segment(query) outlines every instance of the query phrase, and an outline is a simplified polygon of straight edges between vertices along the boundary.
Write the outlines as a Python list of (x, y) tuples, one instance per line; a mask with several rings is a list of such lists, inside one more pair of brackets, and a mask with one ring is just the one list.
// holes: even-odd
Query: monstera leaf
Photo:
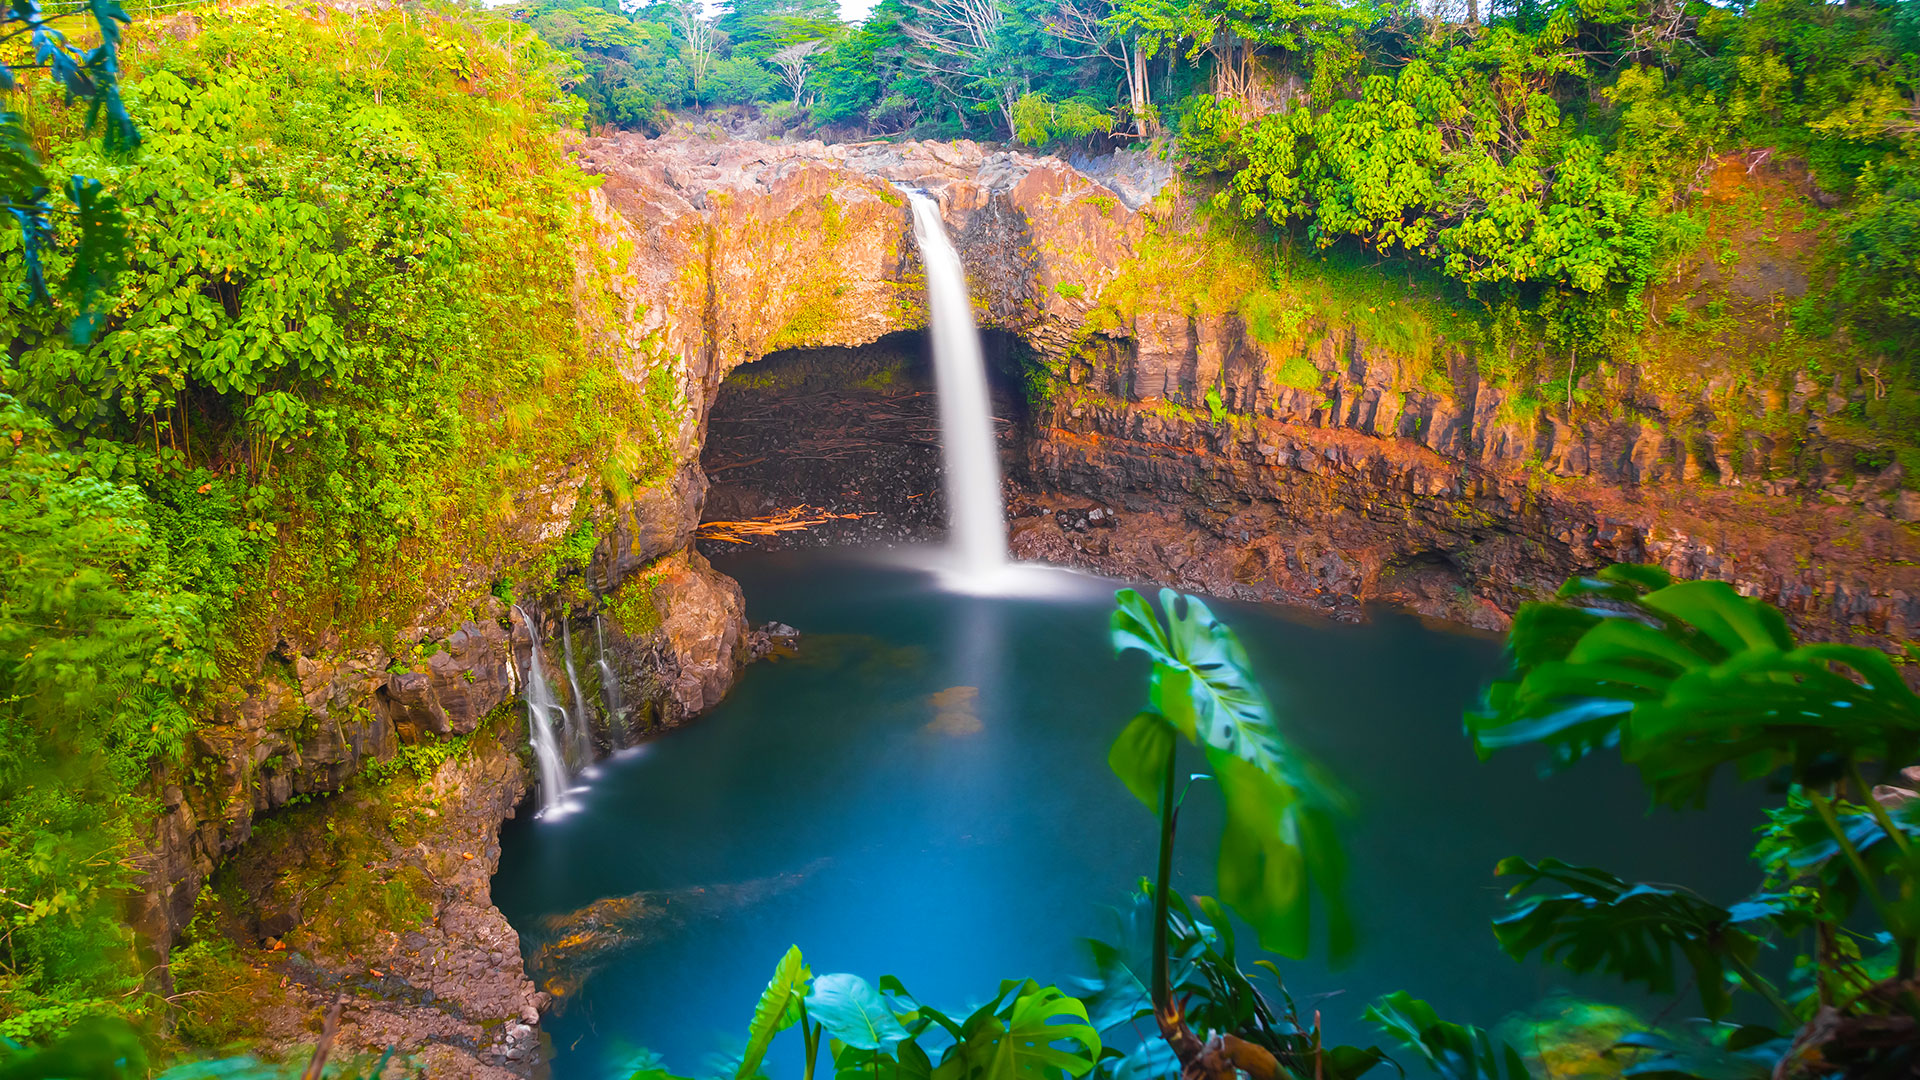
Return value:
[[(1776, 909), (1764, 896), (1727, 910), (1680, 889), (1628, 883), (1603, 871), (1548, 859), (1535, 863), (1513, 857), (1500, 862), (1497, 874), (1520, 878), (1507, 895), (1519, 898), (1511, 910), (1494, 920), (1495, 935), (1505, 952), (1519, 960), (1538, 950), (1544, 960), (1558, 962), (1579, 974), (1598, 970), (1663, 994), (1675, 991), (1676, 956), (1688, 965), (1708, 1017), (1724, 1016), (1730, 1005), (1727, 978), (1729, 970), (1749, 975), (1761, 942), (1743, 927), (1769, 918)], [(1550, 890), (1520, 895), (1544, 885)]]
[(1352, 934), (1343, 899), (1345, 864), (1334, 830), (1340, 799), (1312, 763), (1282, 741), (1269, 703), (1251, 673), (1246, 654), (1235, 634), (1199, 600), (1164, 589), (1159, 595), (1168, 619), (1164, 625), (1146, 600), (1132, 590), (1122, 590), (1111, 622), (1116, 652), (1142, 651), (1152, 662), (1148, 711), (1135, 717), (1116, 741), (1108, 758), (1113, 771), (1146, 806), (1160, 813), (1177, 732), (1203, 749), (1226, 805), (1218, 871), (1220, 896), (1256, 929), (1264, 947), (1295, 959), (1307, 954), (1311, 938), (1312, 895), (1318, 893), (1327, 920), (1330, 951), (1337, 958), (1351, 950)]
[(1364, 1018), (1420, 1057), (1442, 1080), (1532, 1080), (1521, 1054), (1480, 1028), (1442, 1021), (1428, 1003), (1401, 991), (1387, 995), (1367, 1008)]
[(1482, 706), (1466, 718), (1479, 753), (1526, 743), (1546, 743), (1560, 765), (1615, 745), (1641, 772), (1657, 802), (1675, 807), (1703, 804), (1712, 775), (1724, 765), (1751, 779), (1788, 767), (1796, 780), (1819, 784), (1845, 776), (1852, 767), (1875, 762), (1905, 764), (1920, 750), (1920, 698), (1907, 688), (1887, 656), (1875, 649), (1832, 644), (1796, 645), (1780, 612), (1717, 581), (1674, 582), (1655, 568), (1621, 566), (1567, 584), (1555, 603), (1523, 606), (1510, 636), (1515, 677), (1492, 685)]
[(1083, 1004), (1053, 986), (1041, 987), (1030, 980), (1023, 983), (1003, 983), (1001, 994), (970, 1016), (962, 1026), (965, 1038), (948, 1053), (933, 1075), (938, 1080), (1056, 1080), (1087, 1075), (1101, 1056), (1101, 1039), (1089, 1022)]

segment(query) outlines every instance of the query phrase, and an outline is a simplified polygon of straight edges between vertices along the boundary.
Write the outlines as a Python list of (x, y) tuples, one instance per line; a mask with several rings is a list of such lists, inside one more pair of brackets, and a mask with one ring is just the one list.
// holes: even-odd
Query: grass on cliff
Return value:
[(267, 4), (177, 11), (128, 29), (124, 93), (145, 140), (136, 155), (109, 158), (83, 132), (83, 117), (42, 80), (13, 94), (56, 181), (82, 170), (118, 193), (131, 220), (130, 262), (105, 325), (83, 346), (65, 332), (73, 312), (25, 304), (18, 235), (0, 237), (0, 300), (8, 347), (0, 364), (0, 649), (0, 1036), (42, 1038), (90, 1012), (163, 1013), (119, 910), (143, 871), (139, 842), (158, 807), (148, 783), (153, 765), (191, 765), (194, 728), (261, 678), (261, 658), (278, 639), (336, 638), (343, 647), (397, 645), (405, 629), (432, 617), (462, 618), (495, 579), (529, 576), (512, 561), (558, 544), (528, 531), (552, 506), (523, 504), (514, 493), (544, 487), (561, 512), (584, 518), (661, 472), (680, 405), (673, 379), (656, 369), (638, 394), (614, 365), (624, 360), (606, 250), (590, 241), (580, 174), (566, 166), (558, 134), (577, 109), (552, 80), (549, 54), (520, 36), (509, 60), (504, 19), (467, 8), (297, 9)]

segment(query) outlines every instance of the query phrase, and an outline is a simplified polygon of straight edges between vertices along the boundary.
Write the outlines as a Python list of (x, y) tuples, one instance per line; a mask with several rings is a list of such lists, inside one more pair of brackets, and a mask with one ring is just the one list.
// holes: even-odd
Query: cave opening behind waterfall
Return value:
[[(709, 553), (749, 546), (768, 548), (879, 545), (939, 540), (947, 531), (937, 390), (927, 333), (907, 330), (865, 345), (782, 350), (737, 368), (723, 383), (710, 411), (702, 464), (710, 484), (702, 519), (701, 544)], [(982, 330), (1003, 477), (1016, 478), (1024, 471), (1019, 448), (1026, 421), (1024, 373), (1032, 362), (1030, 350), (1010, 332)]]

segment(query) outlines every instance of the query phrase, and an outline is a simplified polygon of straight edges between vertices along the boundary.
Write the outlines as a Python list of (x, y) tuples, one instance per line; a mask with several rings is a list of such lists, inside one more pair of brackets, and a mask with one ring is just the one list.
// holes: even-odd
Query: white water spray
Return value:
[(568, 714), (557, 702), (544, 675), (537, 627), (521, 608), (516, 608), (528, 626), (532, 639), (528, 674), (524, 682), (524, 699), (527, 706), (530, 742), (536, 760), (541, 804), (539, 814), (543, 816), (566, 808), (568, 772), (564, 754), (555, 733), (556, 726), (565, 726)]
[(592, 754), (590, 723), (587, 701), (581, 691), (577, 677), (571, 644), (570, 625), (562, 618), (564, 664), (573, 706), (566, 712), (567, 720), (564, 751), (571, 768), (582, 769), (591, 762)]
[(602, 618), (596, 615), (595, 622), (597, 653), (597, 667), (600, 675), (602, 692), (605, 699), (608, 733), (610, 741), (616, 750), (625, 748), (627, 736), (619, 683), (614, 671), (606, 658)]
[(974, 319), (963, 264), (945, 231), (937, 201), (924, 193), (909, 191), (915, 234), (926, 274), (930, 326), (942, 428), (950, 549), (961, 575), (982, 579), (1002, 570), (1007, 564), (1007, 545), (998, 454), (981, 343)]

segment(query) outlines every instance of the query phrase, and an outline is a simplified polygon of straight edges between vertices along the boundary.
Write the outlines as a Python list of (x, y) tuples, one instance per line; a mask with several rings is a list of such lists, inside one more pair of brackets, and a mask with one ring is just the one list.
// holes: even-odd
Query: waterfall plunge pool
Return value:
[[(746, 554), (714, 560), (744, 585), (752, 619), (786, 621), (803, 632), (798, 655), (755, 664), (713, 713), (595, 768), (575, 812), (550, 822), (519, 817), (505, 826), (494, 898), (519, 932), (534, 979), (568, 991), (546, 1018), (556, 1080), (624, 1079), (643, 1047), (682, 1075), (706, 1075), (709, 1056), (738, 1049), (758, 994), (787, 946), (798, 943), (815, 973), (897, 974), (922, 1000), (956, 1009), (1013, 976), (1055, 981), (1085, 972), (1084, 936), (1103, 934), (1134, 881), (1151, 871), (1156, 827), (1106, 769), (1106, 746), (1145, 698), (1145, 660), (1113, 657), (1105, 629), (1114, 584), (1081, 577), (1041, 599), (956, 594), (897, 559), (821, 550)], [(1478, 763), (1460, 729), (1459, 713), (1501, 666), (1498, 641), (1438, 630), (1392, 613), (1355, 626), (1271, 608), (1215, 603), (1242, 638), (1289, 734), (1335, 773), (1356, 799), (1345, 838), (1352, 865), (1350, 900), (1363, 937), (1357, 958), (1339, 972), (1316, 960), (1281, 965), (1304, 1010), (1321, 1009), (1331, 1038), (1374, 1041), (1359, 1016), (1373, 996), (1402, 987), (1431, 1000), (1445, 1017), (1488, 1025), (1563, 986), (1632, 1004), (1618, 985), (1505, 959), (1487, 927), (1501, 894), (1491, 869), (1502, 855), (1555, 856), (1644, 880), (1682, 882), (1723, 903), (1742, 896), (1754, 880), (1742, 857), (1754, 817), (1735, 797), (1708, 814), (1648, 814), (1636, 779), (1615, 761), (1593, 761), (1545, 782), (1524, 752)], [(1217, 800), (1200, 789), (1182, 819), (1178, 887), (1212, 892)], [(798, 1038), (779, 1041), (767, 1068), (777, 1080), (798, 1077)]]

